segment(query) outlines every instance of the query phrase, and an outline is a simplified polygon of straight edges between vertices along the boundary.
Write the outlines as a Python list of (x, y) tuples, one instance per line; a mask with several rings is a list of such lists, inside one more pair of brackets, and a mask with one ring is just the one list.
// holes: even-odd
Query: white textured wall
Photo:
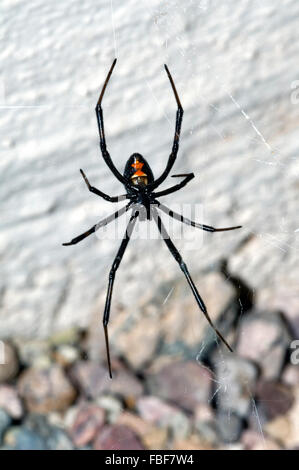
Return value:
[[(42, 336), (73, 324), (87, 325), (92, 312), (98, 312), (100, 322), (108, 272), (119, 241), (103, 240), (94, 236), (73, 247), (62, 247), (61, 243), (69, 240), (114, 210), (115, 206), (89, 193), (78, 171), (82, 167), (93, 184), (113, 196), (124, 191), (105, 165), (100, 155), (94, 107), (105, 76), (116, 54), (118, 62), (104, 101), (106, 135), (111, 155), (121, 172), (130, 153), (138, 150), (148, 159), (156, 176), (161, 172), (168, 158), (174, 130), (175, 102), (163, 66), (166, 61), (173, 74), (185, 111), (180, 152), (173, 173), (193, 171), (197, 176), (185, 189), (164, 199), (165, 203), (178, 202), (203, 204), (205, 223), (221, 226), (242, 223), (243, 231), (203, 236), (203, 241), (184, 251), (184, 240), (177, 243), (196, 278), (205, 269), (214, 269), (221, 258), (229, 258), (229, 269), (259, 291), (258, 300), (267, 305), (278, 304), (287, 297), (285, 308), (297, 309), (299, 293), (298, 233), (299, 171), (297, 160), (298, 151), (299, 105), (291, 100), (292, 82), (298, 79), (299, 1), (258, 0), (202, 1), (112, 0), (33, 1), (1, 0), (1, 33), (0, 67), (1, 231), (0, 239), (1, 283), (0, 336)], [(165, 291), (181, 274), (160, 240), (135, 241), (129, 246), (115, 284), (114, 316), (118, 305), (131, 308), (127, 311), (134, 312), (140, 300), (162, 302)]]

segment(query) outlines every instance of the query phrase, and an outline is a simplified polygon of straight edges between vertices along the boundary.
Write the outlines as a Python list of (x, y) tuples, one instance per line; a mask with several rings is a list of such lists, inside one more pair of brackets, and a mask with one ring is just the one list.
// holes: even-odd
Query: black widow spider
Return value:
[[(116, 202), (126, 199), (131, 200), (128, 204), (72, 240), (68, 243), (62, 243), (66, 246), (76, 244), (113, 220), (127, 212), (129, 208), (133, 209), (125, 234), (111, 268), (103, 319), (109, 375), (112, 379), (112, 374), (107, 326), (109, 321), (112, 293), (115, 276), (129, 241), (138, 216), (140, 220), (151, 220), (152, 216), (160, 233), (172, 255), (178, 263), (188, 282), (197, 303), (207, 320), (218, 336), (232, 353), (232, 349), (213, 324), (205, 305), (190, 275), (187, 267), (178, 251), (169, 237), (160, 217), (157, 208), (169, 216), (185, 224), (210, 232), (218, 232), (238, 229), (242, 226), (222, 228), (216, 228), (192, 221), (172, 211), (158, 201), (158, 197), (167, 195), (181, 189), (194, 177), (193, 173), (175, 175), (171, 176), (184, 178), (181, 182), (161, 191), (153, 192), (167, 177), (173, 166), (177, 156), (183, 115), (183, 109), (171, 75), (166, 64), (164, 65), (177, 103), (177, 107), (175, 131), (172, 149), (165, 170), (156, 180), (148, 163), (139, 153), (132, 154), (126, 164), (123, 176), (115, 167), (106, 146), (104, 127), (103, 112), (101, 104), (105, 90), (114, 68), (117, 59), (114, 59), (106, 79), (95, 109), (97, 118), (100, 138), (100, 148), (104, 160), (116, 178), (125, 186), (126, 194), (121, 196), (109, 196), (91, 185), (82, 169), (80, 171), (89, 190), (99, 196), (110, 202)], [(141, 213), (146, 210), (145, 218)]]

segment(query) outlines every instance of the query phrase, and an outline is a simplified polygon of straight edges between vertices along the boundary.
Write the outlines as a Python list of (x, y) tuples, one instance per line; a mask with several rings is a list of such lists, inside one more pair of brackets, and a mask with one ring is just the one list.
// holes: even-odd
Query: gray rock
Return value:
[(224, 412), (234, 413), (241, 418), (246, 418), (251, 410), (251, 404), (256, 382), (258, 375), (258, 371), (255, 364), (245, 359), (234, 354), (223, 354), (216, 353), (213, 359), (216, 372), (216, 376), (214, 384), (215, 394), (214, 398), (217, 404), (217, 408), (221, 409)]
[(274, 380), (279, 377), (286, 357), (286, 352), (289, 347), (291, 339), (289, 332), (283, 319), (280, 313), (276, 312), (266, 312), (254, 311), (247, 314), (241, 321), (238, 326), (238, 340), (236, 352), (241, 356), (257, 363), (261, 369), (263, 378), (269, 380)]
[(243, 427), (243, 422), (241, 418), (233, 412), (225, 411), (220, 410), (217, 414), (217, 424), (219, 435), (223, 442), (227, 443), (231, 442), (235, 442), (239, 440)]

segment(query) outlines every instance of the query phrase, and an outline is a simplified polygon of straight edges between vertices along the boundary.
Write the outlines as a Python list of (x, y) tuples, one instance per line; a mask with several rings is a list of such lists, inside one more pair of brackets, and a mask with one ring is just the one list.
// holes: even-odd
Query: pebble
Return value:
[(145, 445), (146, 449), (153, 450), (165, 449), (168, 433), (166, 428), (161, 428), (157, 427), (146, 421), (139, 416), (130, 412), (125, 411), (118, 417), (117, 424), (125, 425), (133, 430), (139, 437), (144, 445)]
[(106, 426), (100, 431), (97, 437), (94, 442), (93, 447), (94, 450), (114, 450), (112, 451), (121, 450), (144, 450), (144, 447), (140, 441), (138, 437), (129, 427), (122, 425), (117, 425), (115, 424)]
[(27, 409), (32, 412), (41, 413), (47, 413), (51, 411), (62, 411), (69, 407), (76, 397), (76, 391), (66, 376), (62, 368), (58, 365), (53, 365), (44, 369), (34, 368), (30, 368), (24, 371), (21, 376), (18, 383), (18, 388), (20, 395), (24, 400)]
[(185, 362), (175, 362), (165, 366), (156, 373), (149, 375), (147, 378), (148, 387), (152, 395), (160, 397), (179, 406), (186, 410), (191, 411), (200, 403), (207, 402), (210, 396), (211, 386), (211, 372), (207, 369), (202, 367), (194, 361), (189, 361)]
[(79, 359), (79, 350), (74, 347), (75, 346), (67, 345), (59, 345), (53, 354), (55, 361), (63, 367), (65, 367), (69, 366), (74, 363)]
[(142, 396), (137, 402), (137, 409), (142, 419), (163, 428), (169, 428), (174, 436), (178, 438), (184, 438), (188, 436), (191, 426), (188, 417), (178, 408), (167, 403), (158, 397), (152, 396)]
[(12, 418), (16, 419), (20, 419), (23, 415), (23, 406), (17, 391), (13, 386), (7, 385), (0, 385), (0, 408), (4, 409)]
[(101, 408), (93, 404), (84, 403), (80, 406), (75, 418), (74, 422), (69, 431), (70, 436), (72, 440), (77, 447), (81, 447), (86, 445), (92, 442), (95, 438), (100, 429), (104, 426), (105, 420), (105, 411)]
[(122, 412), (123, 410), (123, 406), (120, 400), (119, 400), (115, 397), (107, 395), (104, 395), (97, 398), (96, 402), (99, 406), (105, 410), (106, 414), (106, 419), (108, 423), (114, 423)]
[(273, 382), (268, 382), (262, 381), (257, 384), (256, 390), (256, 396), (258, 400), (259, 406), (259, 410), (262, 412), (265, 419), (270, 421), (280, 415), (285, 415), (292, 407), (294, 400), (292, 389), (288, 386), (281, 383)]
[(7, 342), (0, 342), (0, 384), (2, 383), (9, 382), (15, 378), (19, 370), (19, 363), (18, 356), (16, 350), (13, 345)]

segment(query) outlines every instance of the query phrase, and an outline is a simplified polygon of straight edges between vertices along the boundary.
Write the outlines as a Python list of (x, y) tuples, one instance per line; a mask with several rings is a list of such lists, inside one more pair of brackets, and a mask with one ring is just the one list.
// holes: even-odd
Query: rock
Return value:
[(2, 443), (2, 439), (5, 432), (7, 430), (11, 423), (11, 418), (8, 414), (4, 409), (0, 408), (0, 444)]
[(136, 415), (132, 413), (128, 412), (124, 412), (117, 418), (117, 425), (124, 425), (132, 429), (139, 437), (141, 441), (144, 445), (146, 449), (153, 450), (165, 449), (167, 438), (168, 433), (166, 428), (159, 428), (153, 425)]
[(79, 350), (74, 347), (70, 345), (65, 344), (57, 347), (57, 348), (53, 354), (55, 361), (63, 367), (65, 367), (69, 366), (74, 363), (79, 359)]
[(57, 365), (53, 365), (45, 369), (30, 368), (24, 371), (19, 380), (18, 387), (20, 395), (24, 400), (26, 406), (29, 411), (39, 413), (47, 413), (51, 411), (63, 411), (73, 402), (76, 396), (76, 391), (65, 375), (62, 368)]
[(98, 406), (91, 404), (86, 403), (81, 405), (78, 411), (73, 424), (69, 432), (73, 442), (77, 447), (81, 447), (86, 445), (92, 442), (96, 436), (98, 432), (103, 426), (105, 422), (105, 413), (103, 409)]
[(88, 398), (94, 399), (104, 393), (110, 393), (114, 395), (118, 395), (133, 404), (135, 399), (142, 395), (143, 391), (143, 387), (139, 380), (130, 372), (120, 367), (113, 371), (113, 380), (110, 379), (108, 373), (107, 368), (90, 361), (80, 361), (74, 365), (70, 374), (79, 387), (82, 393)]
[(259, 405), (259, 409), (264, 415), (266, 420), (272, 420), (280, 415), (285, 415), (291, 408), (293, 406), (294, 400), (293, 394), (291, 388), (283, 384), (274, 382), (268, 382), (262, 381), (257, 384), (256, 390), (256, 396), (258, 400)]
[(36, 415), (32, 414), (34, 415), (29, 415), (25, 421), (25, 427), (29, 430), (42, 438), (45, 443), (47, 449), (52, 450), (73, 450), (74, 447), (72, 443), (70, 438), (64, 430), (56, 426), (51, 425), (48, 421), (46, 417), (42, 415)]
[(137, 409), (142, 419), (160, 427), (169, 428), (174, 436), (178, 438), (184, 438), (190, 433), (190, 421), (180, 409), (167, 403), (155, 396), (143, 396), (137, 402)]
[(189, 411), (193, 411), (197, 404), (205, 402), (209, 399), (211, 387), (211, 374), (209, 370), (199, 366), (195, 361), (189, 361), (185, 362), (178, 362), (167, 365), (158, 372), (147, 377), (148, 386), (151, 394), (165, 399)]
[(9, 382), (15, 378), (18, 372), (19, 368), (19, 362), (16, 350), (10, 343), (6, 342), (0, 342), (0, 383)]
[(280, 450), (281, 446), (277, 442), (258, 432), (250, 429), (243, 431), (241, 440), (244, 445), (244, 450)]
[(104, 395), (97, 398), (96, 402), (99, 406), (105, 410), (106, 414), (106, 418), (108, 423), (114, 423), (122, 412), (123, 410), (123, 406), (121, 402), (115, 397), (107, 395)]
[(14, 387), (6, 385), (0, 385), (0, 408), (4, 409), (12, 418), (16, 419), (20, 419), (23, 414), (23, 407), (17, 391)]
[(218, 408), (225, 412), (231, 412), (235, 413), (242, 418), (246, 418), (251, 408), (251, 402), (258, 374), (256, 366), (251, 362), (241, 357), (231, 354), (217, 353), (213, 357), (213, 361), (216, 372), (216, 380), (214, 384), (215, 392), (215, 399)]
[(263, 378), (267, 380), (274, 380), (279, 377), (285, 360), (286, 351), (289, 347), (291, 339), (289, 333), (281, 315), (277, 312), (251, 312), (244, 317), (239, 326), (239, 334), (236, 352), (241, 356), (256, 362), (261, 368)]
[(270, 421), (265, 425), (265, 430), (269, 436), (281, 443), (287, 448), (296, 448), (299, 444), (299, 436), (298, 432), (299, 426), (299, 385), (293, 388), (293, 395), (294, 399), (293, 404), (291, 408), (286, 414), (277, 416), (277, 417)]
[(5, 434), (4, 441), (5, 445), (9, 446), (15, 450), (47, 450), (47, 445), (43, 438), (36, 433), (24, 426), (17, 426), (12, 428)]
[(173, 450), (213, 450), (213, 447), (208, 443), (204, 440), (199, 437), (198, 435), (194, 434), (195, 435), (191, 435), (188, 439), (179, 439), (174, 441), (173, 446)]
[(118, 425), (114, 425), (106, 426), (100, 431), (97, 437), (94, 442), (93, 449), (96, 450), (145, 450), (135, 433), (131, 429), (126, 426), (122, 425)]
[(243, 427), (243, 421), (238, 415), (233, 412), (225, 411), (220, 410), (217, 414), (217, 425), (219, 434), (221, 439), (225, 442), (236, 442), (240, 437)]
[(194, 414), (194, 427), (198, 433), (201, 438), (208, 443), (217, 444), (219, 438), (214, 414), (211, 408), (208, 404), (200, 404), (196, 406)]

